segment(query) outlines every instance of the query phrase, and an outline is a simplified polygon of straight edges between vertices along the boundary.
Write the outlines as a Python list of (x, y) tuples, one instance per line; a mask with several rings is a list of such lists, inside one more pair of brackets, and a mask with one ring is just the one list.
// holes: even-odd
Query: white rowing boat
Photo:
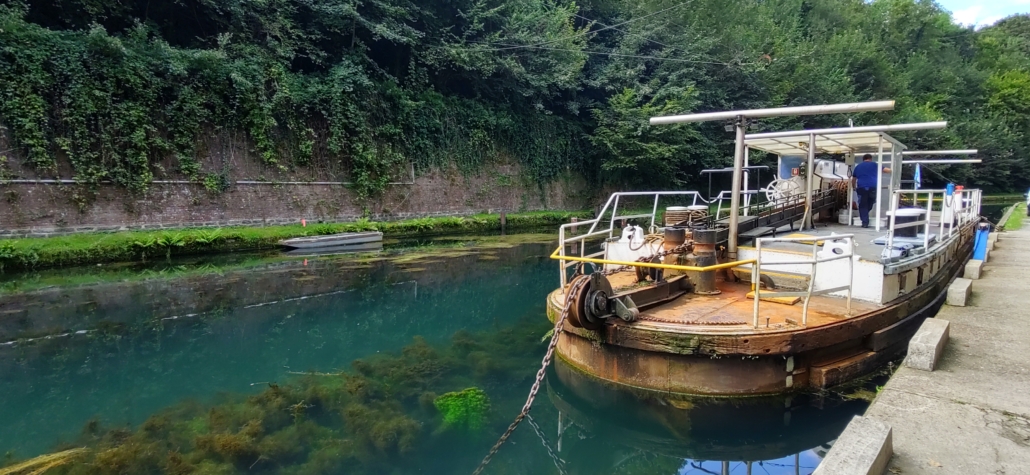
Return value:
[(295, 238), (284, 240), (279, 243), (284, 246), (296, 249), (312, 249), (344, 246), (377, 242), (381, 242), (383, 237), (382, 233), (378, 231), (370, 231), (368, 232), (362, 232), (342, 233), (330, 235), (316, 236)]

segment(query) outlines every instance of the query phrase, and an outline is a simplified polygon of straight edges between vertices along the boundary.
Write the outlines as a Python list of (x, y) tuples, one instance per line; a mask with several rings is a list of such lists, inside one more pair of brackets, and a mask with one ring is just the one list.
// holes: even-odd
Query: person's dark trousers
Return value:
[(876, 201), (877, 195), (875, 188), (858, 188), (857, 190), (859, 198), (859, 213), (863, 228), (869, 226), (869, 214)]

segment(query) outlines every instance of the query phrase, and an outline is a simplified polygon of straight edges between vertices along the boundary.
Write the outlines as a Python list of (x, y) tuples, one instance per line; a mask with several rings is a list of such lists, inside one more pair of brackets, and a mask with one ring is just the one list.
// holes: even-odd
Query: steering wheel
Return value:
[(767, 200), (771, 202), (781, 200), (802, 193), (802, 186), (798, 181), (792, 178), (788, 179), (777, 178), (771, 182), (762, 190), (765, 194)]

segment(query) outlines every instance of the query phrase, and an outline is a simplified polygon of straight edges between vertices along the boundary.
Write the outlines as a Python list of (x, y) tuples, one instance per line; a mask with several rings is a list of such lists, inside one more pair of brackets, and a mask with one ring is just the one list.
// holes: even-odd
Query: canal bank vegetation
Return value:
[(1027, 212), (1027, 205), (1024, 203), (1018, 203), (1014, 205), (1012, 210), (1007, 219), (1003, 224), (1003, 229), (1007, 231), (1017, 230), (1022, 228), (1024, 219), (1025, 219)]
[[(344, 223), (318, 223), (259, 227), (191, 228), (175, 230), (133, 231), (109, 233), (86, 233), (52, 237), (0, 240), (0, 271), (8, 272), (19, 270), (118, 262), (165, 260), (178, 256), (237, 251), (247, 251), (277, 248), (280, 240), (297, 237), (375, 230), (383, 232), (385, 237), (396, 238), (466, 233), (471, 234), (501, 231), (500, 214), (483, 214), (466, 217), (430, 217), (407, 220), (378, 222), (366, 220)], [(572, 217), (585, 218), (592, 216), (590, 212), (541, 211), (507, 214), (505, 227), (507, 231), (531, 230), (547, 227), (551, 230), (557, 225), (569, 222)]]
[[(181, 0), (176, 2), (63, 0), (12, 0), (0, 8), (0, 113), (14, 160), (40, 177), (56, 177), (60, 169), (86, 185), (75, 194), (85, 204), (100, 183), (112, 183), (139, 194), (157, 178), (185, 177), (217, 192), (232, 182), (234, 157), (226, 160), (209, 142), (223, 134), (244, 138), (239, 155), (271, 173), (331, 170), (334, 179), (349, 182), (361, 201), (380, 197), (398, 169), (452, 167), (474, 174), (502, 159), (515, 159), (533, 184), (580, 174), (598, 186), (659, 188), (699, 185), (698, 169), (727, 165), (731, 136), (717, 123), (648, 127), (647, 117), (684, 112), (897, 99), (895, 112), (855, 114), (854, 125), (948, 119), (946, 131), (897, 137), (922, 149), (978, 148), (984, 165), (928, 166), (933, 178), (999, 191), (1024, 189), (1030, 162), (1030, 16), (1012, 16), (985, 27), (961, 26), (936, 2), (911, 0), (699, 0), (671, 3), (664, 0), (516, 1), (512, 0), (240, 1)], [(762, 130), (843, 125), (847, 118), (817, 116), (763, 120)], [(23, 170), (0, 167), (0, 182)]]

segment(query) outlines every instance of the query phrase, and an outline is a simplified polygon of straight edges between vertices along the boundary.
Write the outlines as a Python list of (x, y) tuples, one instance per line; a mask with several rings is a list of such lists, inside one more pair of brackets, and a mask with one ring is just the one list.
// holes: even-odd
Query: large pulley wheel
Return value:
[(769, 183), (763, 191), (766, 197), (769, 202), (774, 202), (782, 200), (801, 194), (803, 191), (803, 186), (793, 177), (789, 179), (778, 178)]
[[(572, 280), (570, 284), (570, 289), (577, 289), (574, 294), (570, 296), (569, 303), (568, 322), (575, 327), (591, 330), (599, 330), (603, 325), (603, 319), (611, 315), (609, 297), (614, 293), (610, 284), (604, 276), (598, 273), (588, 275), (581, 275)], [(576, 285), (582, 280), (587, 280), (581, 285)]]

